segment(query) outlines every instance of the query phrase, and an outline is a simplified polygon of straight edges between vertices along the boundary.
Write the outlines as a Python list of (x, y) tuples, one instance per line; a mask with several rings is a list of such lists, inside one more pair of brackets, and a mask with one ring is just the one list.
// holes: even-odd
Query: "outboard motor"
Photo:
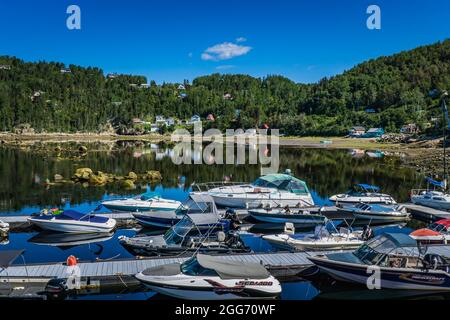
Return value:
[(429, 253), (424, 256), (423, 261), (425, 267), (430, 269), (437, 270), (441, 270), (448, 271), (449, 265), (447, 261), (441, 256), (437, 254), (435, 254)]
[(366, 241), (374, 237), (373, 231), (368, 225), (363, 227), (362, 240), (365, 241)]
[(233, 230), (237, 230), (239, 226), (240, 222), (241, 223), (237, 216), (236, 212), (234, 209), (228, 208), (225, 213), (224, 218), (230, 220), (230, 229)]
[(63, 300), (67, 297), (69, 289), (68, 288), (65, 279), (59, 279), (50, 279), (46, 285), (44, 293), (47, 297), (48, 300)]

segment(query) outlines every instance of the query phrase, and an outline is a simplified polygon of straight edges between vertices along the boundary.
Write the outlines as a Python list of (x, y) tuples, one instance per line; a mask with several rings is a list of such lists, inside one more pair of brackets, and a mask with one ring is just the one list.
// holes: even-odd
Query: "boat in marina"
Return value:
[(280, 224), (291, 223), (295, 226), (305, 227), (308, 226), (314, 226), (320, 224), (324, 224), (328, 218), (320, 214), (311, 214), (309, 211), (301, 209), (285, 208), (283, 209), (256, 209), (248, 210), (248, 212), (251, 217), (259, 222), (262, 222), (274, 224)]
[(361, 203), (361, 202), (371, 204), (396, 204), (396, 201), (389, 195), (380, 193), (381, 189), (376, 186), (365, 184), (355, 184), (347, 193), (335, 195), (329, 198), (329, 200), (336, 203), (336, 204)]
[(69, 233), (110, 233), (116, 226), (116, 220), (106, 217), (93, 215), (93, 214), (87, 214), (72, 210), (53, 210), (52, 212), (44, 211), (37, 215), (33, 215), (27, 219), (32, 224), (45, 230)]
[(217, 208), (212, 197), (204, 194), (191, 194), (188, 199), (174, 210), (166, 211), (168, 210), (158, 211), (158, 210), (147, 212), (136, 212), (132, 213), (135, 219), (143, 226), (161, 228), (169, 228), (176, 224), (187, 214), (212, 214), (218, 217), (219, 215)]
[(0, 220), (0, 238), (3, 238), (8, 236), (10, 226), (9, 225), (9, 224)]
[(37, 245), (42, 245), (62, 248), (63, 249), (69, 249), (78, 246), (88, 244), (98, 243), (103, 242), (110, 240), (114, 236), (114, 232), (106, 233), (65, 233), (56, 233), (47, 231), (43, 231), (35, 235), (27, 241)]
[(450, 291), (450, 266), (447, 258), (435, 253), (424, 253), (417, 245), (417, 241), (408, 235), (400, 233), (384, 233), (367, 242), (352, 252), (330, 253), (307, 258), (323, 271), (338, 280), (363, 284), (367, 287), (369, 277), (373, 278), (374, 271), (378, 270), (377, 274), (380, 278), (380, 289), (387, 289), (423, 290), (438, 291)]
[(271, 235), (265, 235), (261, 237), (277, 248), (291, 250), (334, 250), (353, 249), (357, 248), (364, 243), (363, 235), (363, 231), (353, 231), (348, 228), (341, 228), (333, 232), (328, 232), (326, 225), (316, 226), (314, 234), (305, 235), (295, 234), (295, 229), (289, 228), (293, 230), (291, 234), (286, 233)]
[[(196, 252), (207, 253), (243, 253), (252, 251), (242, 241), (238, 234), (229, 230), (229, 221), (225, 221), (214, 214), (186, 214), (183, 219), (167, 231), (164, 235), (138, 236), (133, 237), (119, 236), (119, 242), (129, 251), (135, 255), (178, 255)], [(210, 226), (207, 231), (205, 226)]]
[(436, 209), (441, 210), (450, 210), (450, 195), (440, 191), (428, 190), (412, 190), (411, 195), (411, 201), (416, 204)]
[(351, 214), (357, 219), (362, 220), (379, 221), (388, 222), (392, 222), (405, 221), (410, 219), (410, 215), (404, 206), (386, 206), (375, 204), (357, 203), (359, 204), (348, 206), (338, 207), (338, 212), (345, 214)]
[(427, 228), (418, 229), (409, 234), (411, 237), (424, 244), (450, 244), (450, 219), (443, 219), (430, 224)]
[(197, 300), (218, 300), (255, 299), (273, 299), (278, 297), (281, 293), (282, 288), (278, 280), (271, 275), (263, 265), (255, 263), (244, 263), (230, 260), (226, 260), (219, 257), (201, 254), (198, 254), (181, 264), (177, 263), (163, 265), (147, 269), (135, 275), (136, 278), (152, 290), (159, 293), (180, 299)]
[(270, 174), (262, 176), (252, 183), (248, 184), (225, 182), (227, 183), (215, 183), (199, 184), (192, 186), (201, 192), (206, 189), (205, 193), (213, 197), (216, 204), (221, 207), (238, 208), (280, 207), (307, 207), (315, 205), (311, 194), (305, 182), (296, 178), (290, 174), (289, 169), (283, 174)]
[(102, 201), (101, 204), (108, 209), (115, 211), (137, 212), (148, 211), (173, 211), (177, 209), (182, 205), (180, 201), (166, 199), (162, 198), (158, 195), (152, 194), (143, 194), (136, 197), (130, 198), (115, 199)]

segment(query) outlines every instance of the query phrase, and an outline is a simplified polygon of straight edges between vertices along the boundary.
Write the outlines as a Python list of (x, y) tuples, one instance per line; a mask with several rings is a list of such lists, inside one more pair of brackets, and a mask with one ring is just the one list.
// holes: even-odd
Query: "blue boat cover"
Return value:
[(398, 247), (417, 247), (417, 241), (411, 237), (407, 234), (401, 233), (383, 233), (381, 235), (389, 239)]
[(365, 184), (357, 184), (354, 186), (357, 186), (366, 190), (374, 191), (376, 192), (380, 191), (380, 188), (377, 186)]
[(426, 180), (429, 183), (435, 186), (437, 186), (443, 188), (445, 187), (443, 180), (442, 182), (434, 180), (431, 178), (427, 177)]

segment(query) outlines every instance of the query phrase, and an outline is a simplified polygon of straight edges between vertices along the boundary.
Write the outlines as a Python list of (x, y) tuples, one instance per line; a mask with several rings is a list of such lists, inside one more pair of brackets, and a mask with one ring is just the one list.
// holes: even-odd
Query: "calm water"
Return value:
[[(69, 143), (61, 145), (63, 151), (54, 151), (56, 145), (45, 149), (38, 144), (27, 151), (11, 148), (0, 148), (0, 215), (19, 214), (29, 214), (45, 207), (55, 207), (74, 208), (80, 211), (88, 212), (96, 208), (100, 200), (120, 195), (129, 195), (142, 193), (147, 190), (158, 191), (163, 197), (181, 200), (187, 199), (192, 182), (220, 181), (229, 176), (234, 181), (252, 181), (260, 176), (260, 168), (256, 165), (174, 165), (171, 160), (171, 148), (159, 145), (129, 142), (122, 142), (113, 145), (93, 144), (88, 146), (89, 151), (86, 156), (80, 157), (74, 151), (78, 145)], [(280, 171), (290, 168), (296, 177), (306, 181), (313, 194), (316, 204), (330, 204), (327, 199), (331, 195), (346, 191), (353, 183), (366, 183), (378, 185), (400, 202), (408, 200), (409, 189), (419, 186), (423, 178), (413, 170), (400, 167), (400, 160), (395, 157), (372, 158), (367, 155), (356, 157), (348, 150), (281, 148), (280, 153)], [(110, 236), (99, 239), (84, 239), (84, 244), (74, 246), (63, 243), (68, 241), (67, 236), (49, 236), (38, 232), (22, 233), (11, 233), (9, 239), (0, 246), (0, 250), (21, 248), (26, 250), (24, 255), (27, 263), (58, 261), (63, 261), (72, 254), (83, 260), (127, 258), (132, 256), (117, 242), (117, 237), (121, 235), (133, 236), (139, 231), (130, 229), (123, 229)], [(117, 185), (109, 185), (105, 187), (86, 187), (70, 184), (46, 186), (45, 180), (53, 181), (55, 173), (68, 179), (79, 167), (89, 167), (96, 170), (125, 176), (130, 170), (139, 173), (149, 170), (159, 170), (163, 176), (162, 184), (155, 185), (139, 185), (137, 189), (132, 191), (123, 190)], [(343, 291), (350, 297), (359, 297), (360, 293), (351, 294), (353, 289), (347, 286), (341, 287), (326, 279), (320, 282), (298, 281), (283, 284), (282, 299), (298, 299), (333, 298), (333, 294)], [(259, 234), (244, 234), (243, 241), (257, 252), (276, 251), (270, 245), (261, 239)], [(154, 294), (150, 292), (81, 297), (83, 299), (145, 299), (152, 298)], [(389, 230), (408, 233), (419, 224), (413, 221), (402, 228), (389, 226)], [(53, 244), (42, 243), (43, 239)], [(194, 153), (193, 157), (201, 156)]]

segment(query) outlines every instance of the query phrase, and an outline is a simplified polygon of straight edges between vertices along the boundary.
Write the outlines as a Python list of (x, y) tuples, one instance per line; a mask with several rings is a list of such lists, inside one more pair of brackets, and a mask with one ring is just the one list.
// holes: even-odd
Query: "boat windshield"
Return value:
[(388, 238), (383, 236), (379, 236), (364, 244), (360, 247), (354, 252), (355, 256), (359, 258), (363, 262), (366, 264), (375, 265), (382, 263), (386, 259), (387, 255), (397, 247), (394, 242), (393, 242)]
[(164, 236), (164, 240), (165, 240), (167, 244), (181, 244), (185, 238), (188, 233), (193, 229), (194, 225), (194, 224), (190, 219), (185, 216), (183, 219), (182, 219), (165, 233)]
[(182, 273), (187, 275), (194, 276), (218, 276), (218, 274), (213, 270), (202, 267), (197, 260), (196, 257), (194, 257), (186, 261), (181, 265), (181, 269)]
[(447, 232), (447, 227), (445, 225), (437, 223), (433, 223), (429, 226), (429, 230), (430, 229), (437, 232)]
[(286, 177), (285, 175), (269, 175), (261, 177), (254, 181), (252, 185), (256, 187), (271, 188), (282, 190), (298, 194), (308, 194), (309, 192), (305, 182), (290, 176)]
[(184, 215), (184, 213), (192, 214), (197, 213), (204, 213), (213, 212), (212, 203), (206, 202), (197, 202), (192, 199), (189, 199), (179, 207), (178, 211), (182, 211)]

